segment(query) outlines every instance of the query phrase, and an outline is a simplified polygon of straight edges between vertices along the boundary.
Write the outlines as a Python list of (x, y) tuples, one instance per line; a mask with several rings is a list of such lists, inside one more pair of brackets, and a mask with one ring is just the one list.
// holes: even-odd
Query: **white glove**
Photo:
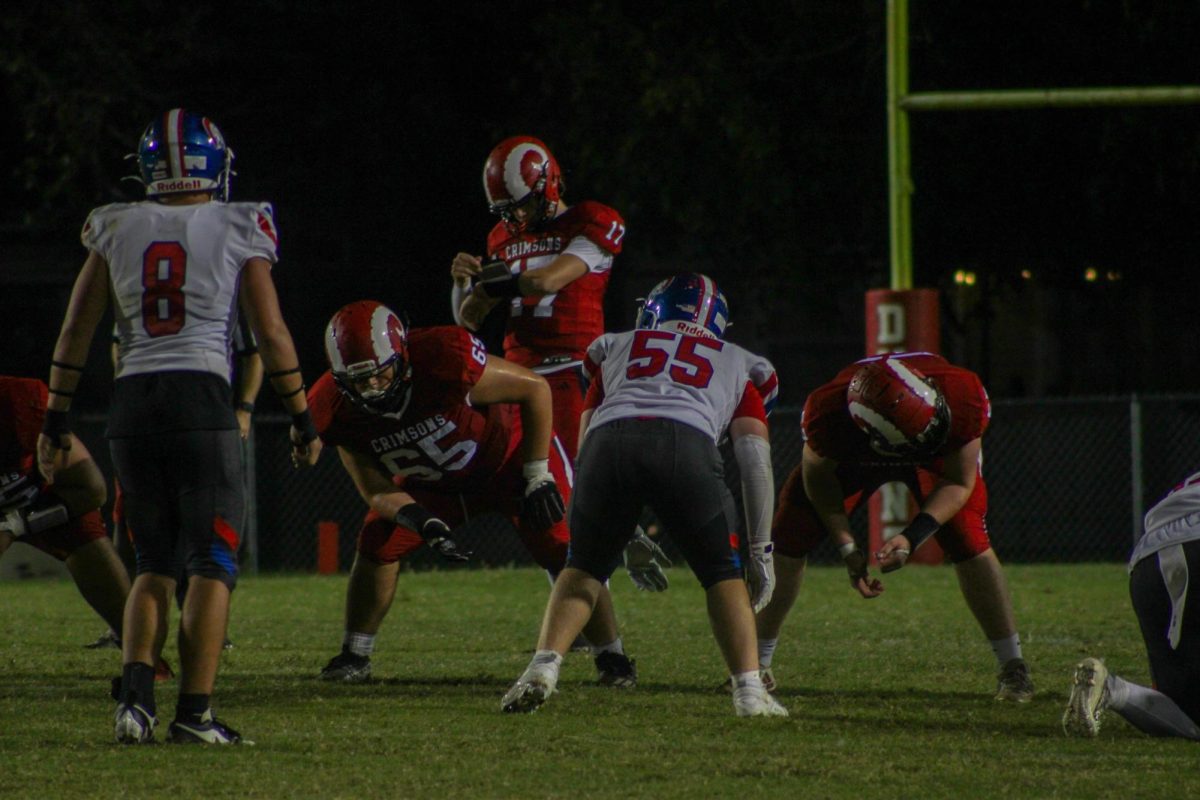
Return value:
[(773, 560), (773, 544), (768, 542), (761, 545), (753, 544), (750, 548), (750, 559), (747, 571), (747, 580), (751, 603), (753, 610), (756, 614), (769, 603), (773, 593), (775, 582), (775, 574)]
[(632, 581), (638, 589), (654, 592), (660, 592), (668, 589), (668, 580), (663, 568), (672, 566), (672, 562), (658, 545), (639, 526), (634, 536), (626, 546), (623, 552), (624, 564)]
[(8, 531), (13, 539), (19, 539), (28, 533), (28, 527), (24, 516), (19, 508), (14, 507), (0, 513), (0, 530)]

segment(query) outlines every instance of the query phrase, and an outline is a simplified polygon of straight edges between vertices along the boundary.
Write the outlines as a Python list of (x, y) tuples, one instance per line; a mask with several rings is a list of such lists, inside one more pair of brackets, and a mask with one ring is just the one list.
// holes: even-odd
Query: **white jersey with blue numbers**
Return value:
[[(752, 371), (763, 377), (764, 360), (737, 345), (713, 338), (692, 336), (671, 331), (640, 329), (628, 332), (603, 334), (589, 346), (584, 367), (599, 384), (590, 389), (587, 404), (595, 409), (589, 425), (594, 428), (616, 419), (644, 417), (672, 419), (701, 430), (717, 443), (734, 416), (750, 415), (765, 421), (765, 413), (752, 377)], [(754, 394), (754, 403), (743, 402), (747, 392)]]
[(208, 202), (189, 205), (170, 205), (150, 201), (107, 205), (91, 211), (81, 235), (84, 246), (104, 257), (109, 267), (118, 351), (116, 377), (167, 371), (198, 371), (214, 373), (229, 381), (231, 370), (231, 342), (236, 321), (240, 271), (247, 260), (258, 256), (273, 264), (277, 261), (277, 238), (270, 204)]

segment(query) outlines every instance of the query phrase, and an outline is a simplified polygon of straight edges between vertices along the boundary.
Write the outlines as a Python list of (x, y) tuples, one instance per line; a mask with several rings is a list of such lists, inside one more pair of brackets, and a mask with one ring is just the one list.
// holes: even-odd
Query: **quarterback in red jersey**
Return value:
[(614, 257), (621, 252), (626, 223), (614, 209), (592, 200), (568, 206), (563, 196), (563, 178), (557, 161), (543, 142), (530, 136), (514, 136), (496, 145), (485, 163), (483, 182), (490, 209), (502, 218), (488, 234), (486, 258), (459, 252), (450, 266), (455, 288), (451, 297), (456, 322), (476, 331), (490, 311), (504, 300), (510, 309), (504, 343), (505, 358), (545, 376), (553, 393), (555, 428), (573, 461), (576, 450), (579, 418), (583, 406), (584, 386), (580, 369), (587, 346), (604, 332), (603, 299)]
[[(466, 561), (469, 556), (451, 539), (451, 530), (472, 515), (495, 510), (509, 517), (536, 563), (555, 575), (566, 561), (569, 534), (564, 517), (573, 479), (571, 465), (551, 428), (551, 395), (545, 380), (527, 369), (487, 354), (483, 344), (463, 328), (447, 326), (408, 331), (396, 313), (376, 302), (360, 301), (341, 308), (329, 323), (324, 342), (331, 367), (308, 392), (315, 424), (324, 443), (336, 446), (343, 465), (370, 508), (360, 532), (347, 595), (346, 628), (342, 651), (320, 672), (323, 679), (358, 683), (369, 679), (375, 637), (394, 596), (400, 561), (425, 543), (450, 561)], [(627, 675), (611, 666), (614, 656), (596, 658), (602, 682), (620, 686), (633, 666), (622, 652), (609, 597), (588, 625), (591, 641), (610, 643), (607, 652), (619, 656)]]
[(15, 541), (29, 544), (64, 562), (85, 600), (118, 634), (122, 629), (122, 614), (131, 583), (108, 538), (99, 510), (108, 495), (105, 482), (84, 444), (70, 434), (70, 448), (62, 451), (53, 485), (42, 480), (34, 465), (37, 440), (43, 425), (48, 398), (47, 384), (35, 379), (0, 376), (0, 555)]
[(801, 463), (789, 476), (781, 493), (773, 526), (778, 586), (770, 604), (758, 616), (761, 666), (767, 674), (782, 624), (798, 594), (808, 553), (828, 534), (846, 561), (852, 586), (866, 599), (882, 593), (882, 583), (868, 574), (866, 557), (858, 550), (849, 523), (849, 513), (887, 482), (905, 482), (920, 504), (920, 511), (901, 533), (889, 539), (876, 555), (884, 573), (903, 567), (909, 555), (928, 538), (935, 537), (956, 569), (965, 601), (992, 645), (1000, 671), (995, 699), (1028, 703), (1035, 691), (1022, 655), (1008, 588), (986, 528), (987, 490), (981, 471), (981, 439), (990, 421), (990, 403), (978, 375), (927, 353), (903, 353), (864, 359), (845, 368), (831, 381), (809, 394), (802, 421), (805, 440)]

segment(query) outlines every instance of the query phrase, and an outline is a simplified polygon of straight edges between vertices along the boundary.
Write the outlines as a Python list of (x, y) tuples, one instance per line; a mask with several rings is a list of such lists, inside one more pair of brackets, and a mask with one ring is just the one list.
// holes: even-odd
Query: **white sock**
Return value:
[(1009, 661), (1023, 657), (1018, 633), (1015, 633), (1011, 636), (1003, 639), (989, 640), (999, 666), (1002, 667)]
[(535, 675), (541, 677), (549, 686), (552, 691), (556, 686), (562, 661), (562, 655), (552, 650), (537, 650), (534, 655), (521, 678), (526, 679)]
[(760, 669), (765, 669), (770, 667), (778, 641), (777, 637), (772, 639), (758, 639), (758, 654)]
[(530, 662), (530, 666), (552, 666), (556, 671), (561, 664), (563, 659), (562, 655), (552, 650), (537, 650)]
[(619, 637), (605, 645), (592, 647), (592, 656), (598, 656), (601, 654), (610, 652), (624, 655), (622, 639)]
[(1156, 690), (1130, 682), (1110, 673), (1106, 683), (1109, 693), (1108, 707), (1128, 721), (1133, 726), (1146, 733), (1157, 736), (1171, 736), (1200, 741), (1200, 726), (1183, 712), (1172, 699)]
[(375, 644), (376, 635), (346, 631), (343, 640), (343, 646), (349, 649), (350, 653), (360, 656), (369, 657), (373, 651)]
[(754, 689), (764, 689), (758, 670), (748, 671), (731, 675), (732, 684), (735, 690), (743, 688)]

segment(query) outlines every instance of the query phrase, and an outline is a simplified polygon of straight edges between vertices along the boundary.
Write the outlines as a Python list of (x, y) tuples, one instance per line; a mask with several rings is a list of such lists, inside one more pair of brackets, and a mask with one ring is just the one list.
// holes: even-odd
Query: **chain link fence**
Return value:
[[(1122, 561), (1126, 556), (1145, 510), (1183, 477), (1200, 468), (1200, 394), (1076, 399), (994, 400), (992, 424), (984, 440), (984, 470), (989, 490), (988, 526), (996, 551), (1008, 562)], [(353, 560), (356, 536), (366, 508), (331, 447), (313, 469), (298, 472), (291, 467), (286, 436), (288, 419), (264, 415), (257, 419), (247, 462), (254, 491), (248, 548), (242, 555), (246, 569), (308, 571), (317, 569), (321, 528), (326, 537), (325, 563), (346, 571)], [(474, 550), (477, 566), (532, 564), (509, 522), (495, 514), (473, 518), (455, 534), (464, 546)], [(771, 417), (772, 449), (777, 486), (801, 460), (800, 408), (781, 408)], [(112, 475), (101, 417), (85, 417), (75, 427), (107, 474)], [(410, 558), (409, 569), (436, 568), (437, 557), (424, 548)], [(814, 562), (834, 561), (837, 556), (826, 543), (813, 554)], [(851, 519), (865, 541), (865, 512)]]

